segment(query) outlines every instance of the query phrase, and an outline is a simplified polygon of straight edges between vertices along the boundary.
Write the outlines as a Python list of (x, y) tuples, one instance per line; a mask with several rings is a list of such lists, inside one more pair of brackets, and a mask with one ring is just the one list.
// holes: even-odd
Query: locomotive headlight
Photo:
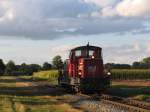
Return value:
[(82, 73), (80, 72), (77, 74), (82, 75)]
[(78, 63), (81, 65), (83, 65), (83, 62)]
[(82, 71), (80, 69), (78, 72), (79, 75), (82, 75)]
[(112, 74), (109, 72), (106, 74), (109, 76)]

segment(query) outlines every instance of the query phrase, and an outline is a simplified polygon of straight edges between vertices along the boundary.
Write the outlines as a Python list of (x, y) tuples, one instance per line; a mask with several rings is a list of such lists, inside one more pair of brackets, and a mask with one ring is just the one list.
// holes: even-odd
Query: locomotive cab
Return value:
[(110, 81), (109, 83), (109, 78), (107, 74), (105, 74), (104, 69), (102, 55), (102, 48), (94, 46), (90, 46), (89, 43), (87, 46), (83, 46), (75, 48), (71, 50), (69, 58), (66, 62), (65, 67), (64, 65), (63, 75), (61, 75), (65, 78), (60, 78), (62, 79), (58, 82), (62, 85), (64, 85), (71, 88), (73, 90), (77, 92), (80, 91), (91, 91), (91, 92), (103, 90), (109, 87)]

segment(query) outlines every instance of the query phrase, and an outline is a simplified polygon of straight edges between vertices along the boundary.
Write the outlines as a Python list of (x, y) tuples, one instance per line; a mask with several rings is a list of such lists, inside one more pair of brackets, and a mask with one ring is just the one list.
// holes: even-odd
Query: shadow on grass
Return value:
[(149, 95), (150, 93), (150, 87), (132, 87), (124, 85), (115, 85), (113, 86), (109, 89), (107, 93), (114, 95), (125, 97), (131, 97), (142, 94)]
[[(37, 96), (48, 95), (53, 96), (58, 95), (62, 95), (64, 94), (64, 90), (60, 88), (55, 85), (34, 85), (34, 82), (45, 81), (45, 79), (35, 79), (31, 78), (29, 79), (21, 78), (15, 77), (17, 78), (7, 79), (0, 79), (0, 83), (6, 83), (6, 86), (0, 86), (0, 95), (9, 95), (24, 96)], [(18, 82), (24, 83), (33, 82), (33, 85), (29, 86), (31, 85), (28, 86), (18, 87), (11, 87), (7, 86), (7, 84), (16, 83)]]
[(66, 92), (64, 92), (65, 90), (59, 88), (54, 86), (30, 86), (26, 87), (0, 87), (0, 95), (8, 95), (23, 96), (41, 96), (45, 95), (56, 96), (62, 95)]
[(30, 79), (19, 78), (19, 80), (13, 79), (0, 79), (0, 83), (10, 83), (23, 82), (33, 82), (46, 81), (46, 79), (34, 79), (30, 78)]
[[(34, 84), (34, 82), (36, 82), (40, 81), (40, 83), (42, 83), (41, 81), (45, 82), (45, 80), (41, 79), (26, 78), (15, 77), (17, 78), (12, 77), (14, 78), (4, 79), (0, 79), (0, 83), (5, 83), (2, 85), (0, 85), (0, 112), (5, 112), (6, 109), (10, 109), (7, 111), (18, 112), (41, 112), (45, 111), (56, 112), (65, 112), (62, 110), (66, 110), (69, 106), (69, 108), (74, 108), (73, 102), (69, 102), (67, 101), (71, 99), (70, 98), (59, 100), (59, 98), (63, 97), (66, 93), (66, 91), (64, 89), (60, 88), (56, 85), (53, 85), (51, 81), (52, 80), (47, 80), (50, 81), (49, 83), (45, 85), (37, 83)], [(16, 82), (20, 82), (22, 83), (27, 82), (27, 84), (27, 86), (20, 87), (16, 86), (15, 85)], [(31, 85), (28, 82), (33, 82)], [(13, 84), (13, 86), (11, 86), (9, 85)], [(40, 84), (38, 85), (35, 84)], [(2, 107), (2, 111), (1, 109)]]

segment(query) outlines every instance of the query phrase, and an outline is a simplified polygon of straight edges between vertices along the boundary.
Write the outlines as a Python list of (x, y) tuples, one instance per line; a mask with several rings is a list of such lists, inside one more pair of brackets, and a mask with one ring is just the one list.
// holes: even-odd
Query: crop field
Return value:
[(148, 100), (149, 102), (150, 98), (150, 69), (112, 69), (111, 72), (112, 73), (111, 77), (112, 81), (112, 85), (110, 91), (110, 93), (116, 95), (125, 97), (129, 97), (139, 100)]
[[(112, 75), (112, 77), (111, 75), (112, 80), (139, 80), (137, 79), (142, 80), (150, 80), (150, 69), (112, 69), (111, 71)], [(51, 83), (53, 80), (55, 84), (57, 82), (55, 82), (58, 77), (58, 71), (56, 70), (52, 70), (50, 71), (46, 71), (38, 72), (33, 74), (33, 78), (37, 79), (38, 81), (38, 79), (49, 80)]]
[(149, 79), (150, 81), (150, 69), (112, 69), (111, 71), (112, 75), (112, 79), (115, 80), (128, 80), (143, 79), (147, 79), (148, 80)]

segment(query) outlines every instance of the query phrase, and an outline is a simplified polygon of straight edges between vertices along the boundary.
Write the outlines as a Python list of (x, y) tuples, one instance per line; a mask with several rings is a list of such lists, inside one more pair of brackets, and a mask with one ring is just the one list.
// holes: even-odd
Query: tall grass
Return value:
[(150, 79), (150, 69), (113, 69), (112, 71), (111, 69), (112, 77), (111, 75), (112, 79), (117, 80), (117, 79), (122, 80), (127, 80), (142, 79)]
[(33, 75), (33, 77), (37, 78), (44, 79), (57, 78), (58, 76), (58, 70), (51, 70), (47, 71), (35, 72)]
[(32, 78), (38, 80), (47, 80), (53, 84), (57, 84), (57, 80), (58, 76), (59, 75), (58, 70), (48, 70), (50, 71), (46, 71), (36, 72), (34, 73)]

